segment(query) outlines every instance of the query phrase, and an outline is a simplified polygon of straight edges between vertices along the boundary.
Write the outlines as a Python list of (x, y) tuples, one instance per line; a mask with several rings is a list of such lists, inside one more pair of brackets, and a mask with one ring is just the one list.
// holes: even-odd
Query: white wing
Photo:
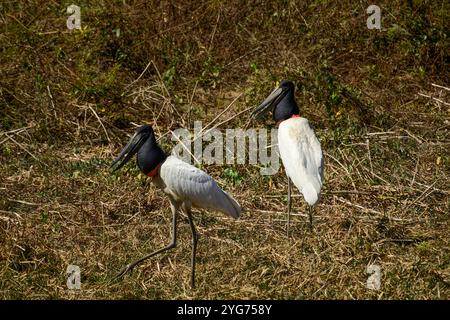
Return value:
[(315, 204), (318, 200), (323, 180), (323, 157), (320, 143), (311, 128), (307, 119), (303, 118), (292, 118), (282, 122), (279, 127), (278, 136), (278, 143), (281, 158), (287, 174), (303, 195), (306, 202), (310, 205)]
[(241, 211), (241, 207), (233, 198), (220, 188), (214, 180), (207, 174), (201, 170), (173, 156), (169, 156), (162, 165), (160, 171), (160, 175), (166, 186), (179, 200), (189, 200), (194, 206), (202, 208), (220, 211), (229, 215), (234, 218), (239, 218)]

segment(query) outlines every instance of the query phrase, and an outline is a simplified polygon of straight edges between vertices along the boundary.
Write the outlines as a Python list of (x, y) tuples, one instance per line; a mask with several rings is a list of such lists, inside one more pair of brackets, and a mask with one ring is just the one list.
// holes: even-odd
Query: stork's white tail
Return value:
[(281, 158), (288, 176), (303, 195), (306, 202), (311, 206), (315, 204), (319, 199), (320, 192), (322, 187), (323, 171), (323, 156), (320, 143), (314, 133), (307, 120), (303, 118), (292, 118), (282, 122), (279, 127), (278, 136), (278, 144)]
[(302, 189), (301, 191), (303, 195), (306, 202), (311, 206), (315, 204), (318, 200), (320, 189), (318, 190), (315, 189), (317, 188), (314, 188), (313, 184), (308, 182), (304, 182), (301, 187)]
[(241, 208), (237, 201), (219, 187), (215, 181), (207, 174), (201, 170), (173, 156), (169, 156), (162, 165), (160, 171), (160, 176), (167, 188), (174, 197), (179, 200), (189, 200), (195, 207), (214, 210), (222, 212), (236, 219), (241, 215)]

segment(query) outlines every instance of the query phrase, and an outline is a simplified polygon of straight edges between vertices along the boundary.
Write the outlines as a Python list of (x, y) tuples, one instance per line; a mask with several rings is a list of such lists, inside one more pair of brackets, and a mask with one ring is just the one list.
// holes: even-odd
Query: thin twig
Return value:
[(27, 27), (19, 20), (14, 16), (9, 14), (7, 14), (5, 15), (15, 20), (20, 25), (29, 32), (31, 33), (32, 31)]
[(370, 144), (369, 139), (366, 139), (366, 141), (368, 153), (369, 162), (372, 176), (373, 178), (373, 166), (371, 156), (370, 148)]
[(219, 22), (221, 11), (222, 10), (219, 10), (216, 21), (214, 28), (211, 35), (208, 51), (208, 53), (211, 51), (212, 47), (212, 45), (217, 28)]
[(165, 134), (160, 135), (156, 141), (159, 142), (159, 141), (170, 133), (172, 132), (170, 130), (164, 133)]
[(180, 143), (181, 143), (182, 147), (190, 154), (197, 163), (201, 166), (201, 165), (200, 161), (196, 158), (186, 146), (178, 137), (178, 135), (177, 137), (171, 129), (170, 132), (171, 132), (173, 137), (175, 137), (176, 140)]
[[(245, 109), (229, 118), (219, 123), (213, 127), (209, 129), (205, 132), (204, 131), (203, 133), (204, 129), (203, 127), (199, 134), (195, 137), (194, 138), (194, 139), (190, 141), (193, 142), (209, 133), (209, 132), (226, 123), (232, 120), (237, 117), (243, 113), (244, 113), (251, 109), (253, 107), (248, 107), (250, 108)], [(212, 123), (211, 121), (210, 125)]]
[(54, 113), (55, 119), (57, 119), (56, 109), (53, 98), (52, 93), (51, 93), (49, 85), (47, 85), (47, 89), (50, 100), (52, 107), (52, 109)]
[(418, 173), (418, 168), (420, 159), (418, 155), (415, 167), (414, 174), (412, 180), (410, 184), (410, 187), (412, 187), (415, 181), (417, 173)]
[(386, 242), (403, 243), (410, 243), (419, 242), (419, 240), (415, 239), (399, 239), (388, 238), (380, 240), (374, 244), (378, 245)]
[(1, 135), (6, 135), (12, 133), (17, 134), (22, 132), (28, 129), (33, 127), (33, 125), (31, 125), (29, 126), (20, 128), (11, 130), (9, 131), (4, 132), (0, 132)]
[[(443, 190), (436, 188), (434, 188), (433, 186), (436, 182), (436, 180), (434, 184), (433, 182), (433, 185), (429, 186), (425, 184), (420, 183), (416, 181), (415, 180), (415, 184), (425, 187), (433, 187), (433, 189), (433, 191), (438, 192), (444, 194), (450, 194), (450, 191)], [(417, 191), (419, 190), (417, 189), (412, 189)]]
[(427, 194), (426, 194), (428, 191), (429, 190), (434, 187), (434, 186), (437, 182), (437, 179), (432, 185), (428, 186), (428, 188), (423, 191), (421, 195), (418, 197), (404, 209), (405, 211), (417, 202), (423, 198), (428, 196), (435, 191), (433, 190)]
[(19, 203), (32, 206), (37, 206), (42, 205), (38, 203), (26, 202), (28, 201), (19, 200), (8, 198), (8, 201)]
[(4, 87), (0, 89), (0, 90), (4, 90), (18, 101), (25, 105), (26, 105), (26, 103), (17, 97), (11, 92), (5, 88)]
[[(198, 134), (198, 136), (193, 140), (195, 141), (196, 139), (204, 135), (204, 134), (202, 135), (202, 134), (205, 130), (207, 128), (212, 124), (231, 107), (243, 94), (244, 93), (241, 93), (220, 113), (209, 123), (204, 127), (202, 129)], [(211, 130), (213, 129), (215, 128), (211, 128)]]
[(332, 191), (324, 191), (321, 193), (322, 195), (335, 194), (349, 194), (366, 195), (374, 195), (372, 194), (376, 191), (365, 191), (347, 190), (336, 190)]
[(421, 94), (423, 93), (418, 93), (418, 95), (428, 98), (429, 98), (445, 105), (450, 106), (450, 103), (445, 102), (437, 98), (433, 97), (429, 95)]
[[(22, 128), (20, 129), (18, 129), (10, 131), (11, 132), (15, 134), (13, 135), (16, 135), (21, 133), (26, 130)], [(10, 139), (8, 137), (6, 138), (1, 141), (0, 140), (0, 145), (7, 141), (8, 140)], [(1, 133), (4, 134), (6, 135), (6, 133)]]
[(151, 62), (153, 65), (158, 75), (160, 81), (169, 99), (166, 98), (166, 99), (171, 107), (177, 114), (182, 120), (183, 124), (184, 122), (183, 118), (175, 107), (171, 102), (171, 96), (166, 86), (158, 69), (156, 65), (153, 60)]
[(384, 135), (393, 134), (397, 133), (395, 132), (397, 131), (387, 131), (385, 132), (372, 132), (366, 133), (366, 136)]
[(106, 135), (108, 141), (111, 142), (111, 141), (108, 134), (106, 129), (103, 124), (100, 118), (94, 109), (89, 105), (88, 106), (88, 107), (93, 113), (95, 117), (96, 117), (104, 131)]
[(224, 69), (231, 65), (247, 56), (260, 49), (260, 47), (258, 47), (254, 49), (243, 55), (242, 55), (234, 60), (230, 62), (224, 66)]
[(42, 162), (33, 154), (18, 142), (17, 141), (7, 134), (6, 133), (7, 138), (11, 140), (13, 142), (23, 150), (26, 152), (32, 157), (39, 162), (40, 162), (46, 166), (47, 166), (46, 164)]
[(248, 108), (243, 110), (229, 118), (223, 121), (216, 125), (212, 128), (210, 129), (214, 129), (234, 119), (244, 113), (249, 111), (249, 110), (253, 108), (254, 107), (250, 107)]
[(356, 186), (350, 173), (346, 167), (337, 159), (333, 156), (326, 152), (324, 152), (324, 154), (332, 159), (338, 163), (345, 171), (351, 182), (353, 187), (354, 187), (354, 190), (357, 190)]
[(335, 196), (334, 198), (343, 203), (354, 207), (365, 211), (371, 213), (379, 215), (384, 215), (380, 212), (369, 208), (366, 208), (358, 204), (355, 204), (351, 202), (340, 197)]
[(137, 78), (125, 87), (125, 90), (129, 87), (135, 83), (140, 80), (140, 79), (145, 73), (152, 62), (151, 60), (150, 63), (149, 61), (145, 68), (142, 72), (138, 77), (139, 78)]
[(401, 129), (405, 132), (412, 138), (418, 142), (419, 144), (423, 143), (423, 140), (420, 139), (416, 136), (412, 134), (412, 133), (405, 129)]
[(448, 91), (450, 91), (450, 88), (449, 88), (439, 85), (433, 83), (431, 84), (434, 88), (435, 87), (447, 90)]
[(195, 83), (194, 89), (193, 90), (189, 101), (188, 112), (188, 123), (190, 123), (191, 117), (192, 105), (194, 97), (197, 87), (199, 81), (197, 80)]
[(11, 211), (0, 210), (0, 213), (12, 215), (18, 218), (18, 219), (22, 219), (22, 218), (18, 213)]

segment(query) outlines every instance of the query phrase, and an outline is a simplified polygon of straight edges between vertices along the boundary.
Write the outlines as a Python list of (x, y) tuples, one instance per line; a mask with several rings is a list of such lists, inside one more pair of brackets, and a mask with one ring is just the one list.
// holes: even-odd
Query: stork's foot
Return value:
[(135, 266), (137, 264), (133, 263), (131, 264), (127, 264), (123, 270), (111, 280), (114, 281), (123, 277), (127, 272), (131, 272)]

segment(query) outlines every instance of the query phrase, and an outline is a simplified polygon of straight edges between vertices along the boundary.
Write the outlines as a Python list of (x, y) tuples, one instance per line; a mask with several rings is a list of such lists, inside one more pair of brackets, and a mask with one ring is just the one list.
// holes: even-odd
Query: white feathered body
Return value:
[(199, 208), (209, 209), (222, 212), (234, 218), (238, 219), (241, 213), (241, 208), (235, 200), (218, 186), (216, 182), (207, 174), (203, 171), (173, 156), (168, 156), (161, 166), (158, 176), (154, 178), (154, 182), (166, 193), (178, 202), (185, 202)]
[(311, 206), (315, 204), (318, 200), (323, 182), (323, 157), (320, 143), (309, 124), (308, 120), (299, 116), (298, 118), (291, 118), (281, 122), (279, 126), (278, 135), (278, 144), (281, 158), (287, 175), (303, 195), (306, 202)]

